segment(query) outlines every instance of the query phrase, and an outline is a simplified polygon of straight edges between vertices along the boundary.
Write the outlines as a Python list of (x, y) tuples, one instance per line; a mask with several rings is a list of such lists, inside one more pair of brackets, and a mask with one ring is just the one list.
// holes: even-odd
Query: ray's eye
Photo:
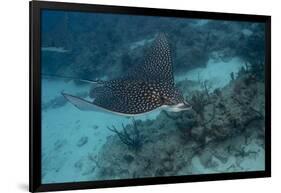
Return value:
[(162, 96), (160, 96), (160, 100), (164, 105), (166, 101), (166, 97)]

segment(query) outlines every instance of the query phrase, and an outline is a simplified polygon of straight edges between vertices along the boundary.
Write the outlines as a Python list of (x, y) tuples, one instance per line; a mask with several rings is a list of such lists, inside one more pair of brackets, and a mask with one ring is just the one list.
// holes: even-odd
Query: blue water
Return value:
[[(256, 23), (173, 18), (161, 17), (135, 16), (76, 12), (50, 11), (45, 10), (42, 14), (42, 46), (41, 50), (42, 60), (42, 183), (52, 183), (102, 180), (95, 160), (101, 159), (104, 154), (110, 156), (114, 154), (108, 150), (108, 144), (116, 134), (106, 128), (113, 126), (119, 128), (132, 123), (132, 119), (126, 116), (115, 115), (105, 112), (82, 111), (65, 100), (61, 93), (69, 93), (90, 100), (88, 93), (93, 85), (79, 82), (75, 79), (97, 79), (108, 80), (120, 77), (128, 72), (132, 68), (144, 61), (144, 56), (157, 34), (165, 31), (171, 45), (176, 84), (182, 84), (184, 96), (192, 96), (193, 92), (204, 90), (199, 83), (208, 82), (210, 94), (221, 88), (227, 97), (230, 91), (226, 88), (231, 87), (246, 75), (239, 75), (242, 70), (251, 66), (249, 73), (254, 74), (257, 81), (257, 93), (255, 97), (257, 101), (263, 101), (262, 89), (263, 81), (263, 68), (253, 65), (264, 59), (264, 25)], [(218, 162), (215, 167), (207, 167), (203, 163), (202, 153), (194, 156), (176, 175), (184, 175), (208, 173), (264, 170), (264, 148), (260, 138), (253, 132), (253, 140), (241, 148), (247, 152), (247, 156), (233, 153), (224, 164), (214, 157), (212, 162)], [(136, 116), (135, 120), (158, 122), (161, 117), (161, 109), (141, 116)], [(226, 149), (226, 143), (236, 147), (245, 136), (243, 132), (238, 134), (232, 139), (226, 138), (219, 149)], [(156, 128), (158, 133), (165, 132), (160, 128)], [(105, 179), (116, 179), (119, 175), (110, 177)], [(132, 178), (128, 174), (119, 178)], [(174, 123), (175, 133), (179, 132)], [(254, 127), (261, 127), (259, 122)], [(264, 114), (263, 107), (258, 106)], [(147, 154), (142, 150), (143, 157)], [(124, 152), (131, 152), (125, 148)], [(116, 151), (114, 146), (111, 151)], [(69, 79), (64, 77), (74, 77)], [(256, 109), (257, 104), (253, 104)], [(206, 112), (211, 110), (207, 108)]]

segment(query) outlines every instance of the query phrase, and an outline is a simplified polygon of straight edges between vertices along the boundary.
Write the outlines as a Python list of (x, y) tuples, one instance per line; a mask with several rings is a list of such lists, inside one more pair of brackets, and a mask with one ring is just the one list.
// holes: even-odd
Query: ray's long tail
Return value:
[(101, 80), (97, 80), (83, 79), (73, 77), (65, 76), (57, 75), (41, 74), (42, 77), (51, 78), (57, 78), (62, 79), (73, 80), (82, 82), (87, 83), (92, 83), (96, 84), (98, 83), (102, 83), (102, 81)]

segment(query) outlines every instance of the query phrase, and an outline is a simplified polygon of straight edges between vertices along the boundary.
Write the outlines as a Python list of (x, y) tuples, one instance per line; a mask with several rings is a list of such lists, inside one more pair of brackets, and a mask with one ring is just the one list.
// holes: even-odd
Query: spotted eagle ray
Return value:
[(134, 116), (150, 112), (157, 109), (164, 109), (170, 111), (176, 112), (190, 109), (191, 107), (184, 99), (183, 95), (175, 86), (171, 54), (170, 48), (165, 34), (160, 33), (154, 40), (148, 54), (145, 58), (143, 65), (139, 65), (133, 69), (126, 75), (116, 79), (105, 81), (101, 80), (93, 81), (85, 80), (94, 84), (89, 94), (93, 101), (89, 101), (79, 97), (64, 93), (62, 93), (67, 100), (81, 110), (100, 110), (127, 116)]

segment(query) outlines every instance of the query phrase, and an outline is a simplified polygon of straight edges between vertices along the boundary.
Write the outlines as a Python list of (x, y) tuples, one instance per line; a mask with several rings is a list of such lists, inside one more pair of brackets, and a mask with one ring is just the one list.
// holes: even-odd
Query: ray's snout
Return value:
[(192, 107), (188, 102), (184, 101), (183, 102), (178, 104), (177, 107), (178, 111), (183, 111), (192, 109)]
[(188, 110), (192, 109), (192, 105), (186, 101), (183, 102), (183, 107), (182, 108), (186, 109), (184, 110)]
[(169, 105), (169, 108), (167, 109), (166, 110), (174, 112), (179, 112), (189, 110), (193, 109), (192, 108), (192, 106), (188, 103), (185, 101), (180, 103), (179, 103), (175, 105)]

